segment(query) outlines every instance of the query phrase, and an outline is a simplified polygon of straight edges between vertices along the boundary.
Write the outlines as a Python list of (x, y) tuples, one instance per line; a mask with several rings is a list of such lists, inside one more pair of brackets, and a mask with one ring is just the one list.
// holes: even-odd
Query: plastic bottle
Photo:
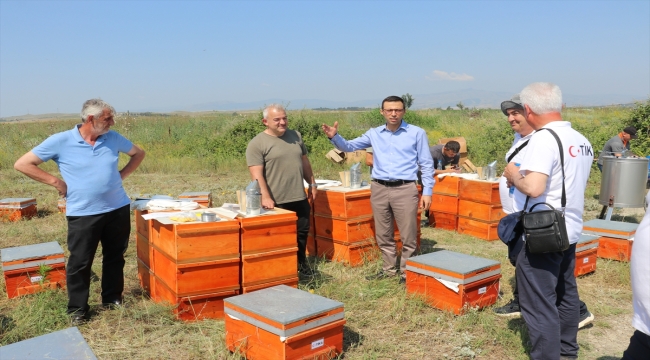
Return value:
[[(511, 185), (509, 189), (509, 197), (511, 197), (511, 199), (514, 195), (515, 187), (514, 185)], [(515, 163), (514, 162), (515, 166), (519, 167), (520, 165), (520, 163)]]
[(261, 190), (257, 179), (250, 182), (246, 189), (246, 215), (259, 215), (261, 211)]

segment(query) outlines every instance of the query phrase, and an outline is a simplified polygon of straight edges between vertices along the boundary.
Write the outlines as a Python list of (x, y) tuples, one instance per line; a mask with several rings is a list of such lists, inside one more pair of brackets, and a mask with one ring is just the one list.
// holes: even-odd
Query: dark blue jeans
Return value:
[(579, 347), (577, 341), (577, 335), (579, 319), (579, 299), (576, 280), (574, 274), (576, 245), (572, 244), (566, 251), (560, 252), (537, 254), (531, 254), (526, 247), (519, 253), (516, 268), (516, 276), (519, 293), (521, 314), (527, 325), (532, 346), (530, 355), (533, 360), (541, 359), (556, 360), (563, 356), (573, 358), (577, 357)]
[(623, 355), (622, 360), (650, 360), (650, 336), (638, 330), (636, 330), (630, 340), (629, 347), (625, 351)]
[(130, 204), (123, 207), (107, 213), (87, 216), (68, 216), (68, 236), (67, 243), (70, 253), (67, 266), (67, 288), (69, 300), (67, 310), (68, 314), (77, 313), (85, 314), (89, 309), (88, 301), (91, 276), (91, 269), (98, 245), (101, 241), (103, 258), (102, 265), (101, 295), (103, 304), (121, 299), (124, 286), (124, 254), (127, 249), (131, 227), (130, 212)]

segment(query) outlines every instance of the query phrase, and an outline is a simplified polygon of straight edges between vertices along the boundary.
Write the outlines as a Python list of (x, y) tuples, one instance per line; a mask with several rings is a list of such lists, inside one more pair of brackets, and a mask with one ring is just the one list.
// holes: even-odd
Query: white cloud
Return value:
[(462, 74), (458, 74), (453, 72), (449, 73), (444, 71), (438, 70), (434, 70), (431, 75), (424, 76), (429, 80), (435, 81), (439, 80), (458, 81), (473, 81), (474, 77), (470, 75), (464, 73)]

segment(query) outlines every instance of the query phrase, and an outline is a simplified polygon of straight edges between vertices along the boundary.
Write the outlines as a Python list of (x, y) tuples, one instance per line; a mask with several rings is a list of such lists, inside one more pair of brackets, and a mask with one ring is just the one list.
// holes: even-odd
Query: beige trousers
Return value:
[[(382, 254), (384, 272), (395, 274), (397, 270), (403, 274), (406, 267), (406, 261), (415, 252), (417, 244), (417, 216), (419, 201), (418, 191), (415, 182), (393, 187), (384, 186), (373, 181), (371, 185), (371, 204), (375, 222), (376, 240)], [(398, 270), (397, 267), (397, 258), (396, 243), (394, 239), (394, 219), (397, 224), (403, 245), (401, 259)]]

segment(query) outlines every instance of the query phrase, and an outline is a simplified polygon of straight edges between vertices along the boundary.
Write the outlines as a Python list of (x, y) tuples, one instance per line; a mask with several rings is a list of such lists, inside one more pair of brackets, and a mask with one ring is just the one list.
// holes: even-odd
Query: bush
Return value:
[(638, 102), (635, 107), (631, 112), (628, 118), (628, 124), (635, 127), (637, 130), (637, 134), (638, 138), (631, 143), (632, 151), (639, 155), (650, 155), (650, 98), (644, 102)]

